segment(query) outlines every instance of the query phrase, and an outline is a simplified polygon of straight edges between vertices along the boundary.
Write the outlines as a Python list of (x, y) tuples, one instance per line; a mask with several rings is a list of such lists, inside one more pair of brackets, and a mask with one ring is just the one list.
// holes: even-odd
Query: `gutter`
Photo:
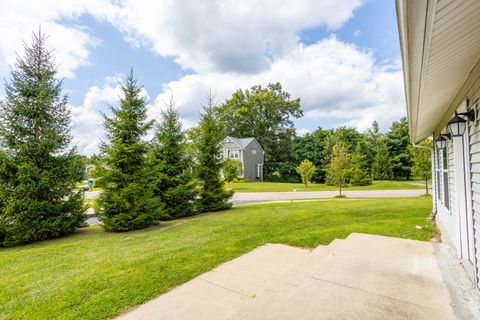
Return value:
[(436, 196), (435, 197), (436, 190), (435, 186), (437, 185), (435, 179), (436, 181), (435, 166), (435, 159), (434, 148), (420, 145), (418, 145), (414, 142), (412, 142), (412, 146), (416, 147), (414, 148), (425, 149), (430, 150), (431, 154), (432, 175), (432, 210), (429, 219), (434, 220), (437, 213)]

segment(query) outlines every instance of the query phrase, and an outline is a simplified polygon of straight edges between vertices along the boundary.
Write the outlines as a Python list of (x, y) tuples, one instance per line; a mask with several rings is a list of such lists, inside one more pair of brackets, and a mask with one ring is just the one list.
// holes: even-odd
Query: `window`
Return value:
[(447, 148), (443, 149), (437, 149), (437, 153), (436, 177), (437, 194), (440, 201), (445, 207), (445, 208), (449, 209), (449, 188), (448, 165), (448, 142), (447, 144)]
[(262, 166), (264, 165), (260, 164), (256, 164), (256, 178), (261, 178), (262, 176)]
[(239, 150), (230, 150), (229, 153), (229, 158), (232, 159), (239, 159)]
[(256, 150), (252, 150), (252, 155), (256, 155)]

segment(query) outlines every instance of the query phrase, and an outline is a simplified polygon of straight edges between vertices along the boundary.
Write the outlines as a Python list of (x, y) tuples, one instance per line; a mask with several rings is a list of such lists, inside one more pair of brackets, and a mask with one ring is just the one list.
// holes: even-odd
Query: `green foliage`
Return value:
[(98, 201), (101, 207), (101, 220), (105, 229), (112, 231), (127, 231), (147, 227), (155, 223), (161, 216), (160, 204), (153, 194), (153, 187), (148, 178), (150, 173), (146, 165), (147, 143), (143, 141), (146, 133), (152, 126), (154, 122), (146, 121), (147, 111), (145, 98), (141, 94), (142, 88), (136, 85), (136, 81), (133, 76), (131, 71), (125, 82), (121, 87), (123, 95), (121, 99), (119, 108), (111, 107), (112, 117), (104, 116), (104, 124), (107, 134), (108, 142), (102, 145), (102, 150), (106, 156), (106, 163), (110, 169), (103, 178), (105, 183), (105, 188)]
[(304, 184), (306, 188), (316, 170), (316, 168), (314, 164), (310, 161), (306, 159), (305, 158), (300, 165), (296, 167), (296, 171), (301, 177), (303, 184), (304, 182)]
[(350, 173), (348, 179), (351, 185), (356, 186), (364, 186), (372, 184), (372, 180), (367, 170), (368, 163), (365, 159), (365, 155), (359, 152), (351, 155), (350, 169), (349, 167)]
[(333, 146), (331, 160), (327, 168), (327, 183), (339, 187), (339, 194), (341, 194), (342, 187), (345, 187), (351, 175), (351, 161), (352, 157), (343, 143), (340, 141)]
[(265, 152), (265, 162), (280, 162), (289, 161), (291, 157), (291, 143), (295, 135), (295, 130), (292, 118), (298, 118), (302, 116), (302, 112), (299, 99), (292, 99), (289, 93), (283, 90), (280, 83), (274, 83), (269, 85), (265, 88), (260, 86), (254, 86), (249, 90), (238, 90), (222, 105), (217, 108), (216, 111), (222, 123), (224, 137), (228, 135), (241, 138), (246, 137), (255, 137), (259, 142)]
[(161, 122), (158, 126), (149, 156), (149, 164), (151, 168), (150, 176), (154, 187), (154, 194), (160, 201), (163, 205), (166, 218), (175, 218), (189, 216), (195, 214), (195, 205), (194, 201), (197, 195), (197, 187), (193, 180), (192, 171), (192, 162), (187, 150), (185, 134), (182, 129), (180, 117), (171, 102), (164, 111), (162, 109), (161, 118)]
[(334, 130), (326, 130), (319, 128), (312, 133), (309, 133), (304, 136), (298, 136), (293, 140), (292, 150), (296, 163), (306, 159), (310, 160), (317, 168), (311, 179), (314, 182), (320, 183), (325, 181), (325, 167), (326, 163), (324, 162), (325, 150), (330, 137), (334, 134)]
[[(413, 165), (412, 170), (413, 174), (420, 177), (425, 181), (425, 187), (427, 196), (428, 194), (428, 180), (431, 179), (432, 170), (431, 157), (431, 150), (423, 148), (419, 148), (412, 146), (414, 145), (409, 145), (408, 148), (413, 160)], [(418, 144), (423, 147), (432, 148), (434, 144), (429, 140), (425, 140)]]
[(5, 85), (6, 101), (0, 105), (0, 138), (2, 142), (0, 157), (0, 246), (9, 246), (57, 237), (74, 232), (86, 218), (85, 209), (80, 193), (74, 192), (75, 182), (79, 181), (83, 174), (82, 159), (77, 154), (75, 149), (68, 149), (71, 138), (69, 131), (70, 119), (67, 97), (62, 94), (62, 82), (55, 79), (56, 68), (52, 54), (45, 46), (45, 36), (41, 33), (34, 35), (31, 47), (25, 46), (25, 57), (19, 57), (11, 73), (11, 80)]
[(292, 162), (268, 162), (264, 164), (264, 180), (272, 182), (299, 182), (300, 180), (298, 175), (296, 172), (296, 165)]
[(220, 123), (216, 118), (214, 112), (213, 98), (209, 95), (207, 107), (206, 105), (202, 114), (197, 137), (196, 152), (198, 163), (196, 173), (201, 185), (200, 196), (198, 202), (199, 211), (204, 212), (217, 211), (227, 209), (232, 205), (227, 201), (233, 196), (233, 191), (224, 189), (224, 185), (220, 179), (220, 172), (222, 168), (222, 160), (218, 156), (220, 153), (220, 146), (223, 136)]
[(393, 175), (395, 179), (404, 178), (409, 179), (411, 175), (412, 159), (410, 154), (407, 149), (407, 147), (410, 143), (409, 134), (408, 124), (406, 116), (398, 121), (393, 122), (392, 126), (386, 136), (386, 143), (388, 147), (391, 159)]
[(372, 165), (372, 175), (375, 180), (389, 180), (393, 178), (393, 174), (391, 161), (389, 151), (384, 139), (381, 139), (376, 146), (374, 159)]
[(239, 172), (240, 174), (241, 163), (238, 161), (230, 159), (228, 159), (224, 162), (223, 167), (223, 172), (224, 180), (230, 184), (233, 180), (238, 178)]

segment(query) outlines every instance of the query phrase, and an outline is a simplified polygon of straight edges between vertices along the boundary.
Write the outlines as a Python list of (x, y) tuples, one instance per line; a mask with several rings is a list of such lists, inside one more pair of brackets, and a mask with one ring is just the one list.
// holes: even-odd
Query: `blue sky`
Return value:
[(279, 81), (294, 98), (300, 97), (305, 116), (295, 122), (300, 133), (312, 131), (318, 127), (331, 128), (343, 125), (355, 126), (360, 130), (366, 129), (374, 119), (379, 121), (384, 130), (405, 113), (399, 46), (394, 5), (394, 0), (311, 0), (219, 1), (215, 0), (191, 2), (186, 0), (165, 1), (121, 0), (22, 1), (6, 0), (0, 18), (7, 23), (0, 25), (0, 30), (5, 40), (0, 45), (0, 77), (9, 79), (9, 66), (15, 62), (15, 52), (22, 53), (21, 40), (29, 42), (31, 30), (37, 30), (39, 25), (49, 37), (48, 45), (55, 49), (59, 71), (72, 108), (72, 129), (74, 140), (82, 153), (91, 154), (98, 151), (98, 145), (103, 136), (100, 113), (118, 102), (118, 83), (132, 66), (139, 83), (143, 85), (150, 104), (149, 117), (157, 118), (165, 102), (173, 98), (186, 128), (196, 125), (201, 106), (209, 89), (215, 93), (217, 103), (222, 103), (237, 88), (245, 89), (257, 84), (265, 85), (269, 82)]

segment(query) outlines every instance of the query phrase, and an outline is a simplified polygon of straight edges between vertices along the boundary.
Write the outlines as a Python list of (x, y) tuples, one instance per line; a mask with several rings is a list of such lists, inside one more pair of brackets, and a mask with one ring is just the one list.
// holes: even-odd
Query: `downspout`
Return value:
[(426, 146), (418, 145), (416, 143), (412, 142), (412, 146), (422, 149), (426, 149), (430, 150), (431, 154), (432, 175), (432, 210), (429, 219), (434, 220), (437, 213), (436, 198), (436, 193), (437, 191), (435, 186), (437, 185), (435, 179), (436, 181), (435, 166), (435, 157), (434, 148)]

